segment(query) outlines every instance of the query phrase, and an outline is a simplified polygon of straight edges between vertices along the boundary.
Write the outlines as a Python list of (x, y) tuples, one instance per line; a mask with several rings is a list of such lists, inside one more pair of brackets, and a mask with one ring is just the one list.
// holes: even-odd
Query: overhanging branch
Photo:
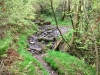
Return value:
[(54, 17), (56, 23), (56, 27), (58, 30), (62, 38), (68, 46), (71, 50), (71, 48), (70, 46), (64, 37), (63, 36), (58, 26), (58, 24), (55, 12), (53, 6), (53, 1), (51, 0), (51, 7)]

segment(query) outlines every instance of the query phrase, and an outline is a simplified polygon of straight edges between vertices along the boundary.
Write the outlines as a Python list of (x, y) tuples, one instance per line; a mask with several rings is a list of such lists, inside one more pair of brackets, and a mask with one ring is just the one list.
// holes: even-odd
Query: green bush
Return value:
[[(19, 24), (19, 25), (27, 23), (24, 21), (27, 21), (23, 18), (29, 17), (34, 18), (34, 11), (35, 11), (33, 7), (32, 6), (32, 2), (36, 1), (34, 0), (0, 0), (0, 1), (4, 3), (0, 5), (1, 6), (0, 9), (0, 24), (3, 25), (7, 25), (9, 23)], [(2, 10), (4, 11), (1, 11)]]

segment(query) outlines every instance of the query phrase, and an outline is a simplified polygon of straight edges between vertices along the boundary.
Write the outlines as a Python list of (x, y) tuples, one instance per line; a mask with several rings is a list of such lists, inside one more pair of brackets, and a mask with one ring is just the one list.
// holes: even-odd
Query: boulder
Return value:
[(44, 25), (51, 25), (51, 22), (50, 21), (46, 21), (45, 20)]

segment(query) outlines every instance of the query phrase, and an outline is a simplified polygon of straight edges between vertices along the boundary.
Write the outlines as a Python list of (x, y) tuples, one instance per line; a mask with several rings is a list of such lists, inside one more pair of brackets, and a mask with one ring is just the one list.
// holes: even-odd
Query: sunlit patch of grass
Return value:
[(77, 74), (84, 75), (95, 75), (96, 71), (94, 68), (89, 65), (83, 62), (85, 61), (81, 60), (80, 60), (77, 58), (68, 54), (69, 53), (65, 53), (54, 51), (49, 51), (45, 57), (44, 58), (45, 61), (50, 64), (51, 67), (59, 72), (59, 75), (79, 75)]
[[(58, 20), (58, 25), (61, 26), (71, 26), (71, 22), (68, 18), (68, 20), (61, 21), (60, 19), (56, 19)], [(56, 25), (55, 20), (53, 16), (43, 16), (46, 20), (51, 22), (53, 24), (51, 25)]]

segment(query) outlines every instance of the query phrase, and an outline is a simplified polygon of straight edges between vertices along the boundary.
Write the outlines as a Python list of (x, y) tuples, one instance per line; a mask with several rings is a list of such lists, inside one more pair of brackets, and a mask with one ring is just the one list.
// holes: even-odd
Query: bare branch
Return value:
[(71, 49), (70, 45), (68, 43), (64, 37), (63, 36), (58, 26), (58, 24), (55, 12), (53, 6), (53, 1), (51, 0), (51, 8), (54, 15), (54, 18), (56, 23), (56, 27), (58, 30), (62, 38), (69, 47)]

